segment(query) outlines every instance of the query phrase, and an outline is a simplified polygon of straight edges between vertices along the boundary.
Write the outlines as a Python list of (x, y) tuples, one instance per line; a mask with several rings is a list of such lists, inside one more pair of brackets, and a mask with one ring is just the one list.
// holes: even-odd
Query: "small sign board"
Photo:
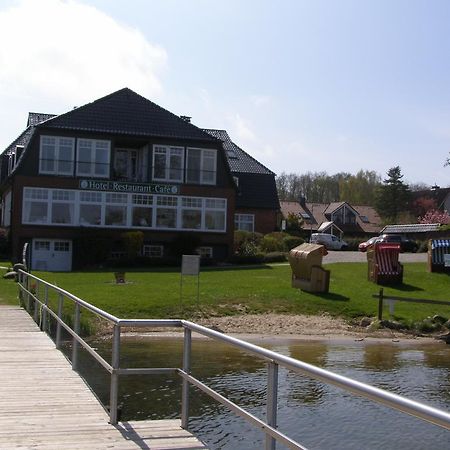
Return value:
[(183, 275), (187, 275), (198, 276), (200, 271), (200, 256), (198, 255), (182, 255), (182, 270), (181, 274)]

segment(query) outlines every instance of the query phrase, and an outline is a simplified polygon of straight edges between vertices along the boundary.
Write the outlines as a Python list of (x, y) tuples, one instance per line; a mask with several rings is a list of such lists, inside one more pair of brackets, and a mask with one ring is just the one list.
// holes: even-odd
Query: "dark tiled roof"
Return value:
[(30, 140), (34, 132), (34, 126), (29, 126), (2, 152), (2, 156), (7, 154), (11, 151), (15, 150), (18, 145), (26, 146)]
[(217, 141), (213, 137), (200, 129), (131, 90), (125, 88), (97, 100), (46, 121), (42, 126), (50, 128), (129, 135), (176, 138), (209, 141)]
[(29, 112), (27, 124), (27, 126), (34, 126), (56, 116), (55, 114), (39, 113), (37, 113)]
[(269, 174), (274, 175), (274, 173), (232, 142), (228, 134), (225, 130), (205, 129), (202, 130), (223, 142), (223, 146), (225, 150), (230, 168), (232, 172), (243, 173), (248, 173)]
[(280, 205), (277, 192), (274, 175), (270, 174), (246, 173), (236, 173), (235, 176), (237, 176), (239, 180), (238, 193), (236, 197), (236, 207), (239, 208), (247, 207), (275, 209), (279, 209)]

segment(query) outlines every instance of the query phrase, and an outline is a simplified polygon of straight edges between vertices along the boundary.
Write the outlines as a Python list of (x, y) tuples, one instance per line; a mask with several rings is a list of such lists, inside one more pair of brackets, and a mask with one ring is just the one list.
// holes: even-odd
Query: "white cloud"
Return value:
[[(124, 87), (128, 87), (145, 96), (157, 96), (163, 91), (160, 76), (167, 63), (167, 55), (164, 49), (148, 42), (141, 32), (118, 22), (95, 8), (74, 0), (22, 0), (11, 8), (0, 11), (0, 99), (3, 111), (10, 107), (15, 110), (21, 106), (25, 111), (51, 107), (55, 110), (45, 112), (64, 112), (68, 106), (78, 106)], [(21, 124), (27, 117), (20, 117)]]
[(250, 99), (253, 105), (259, 108), (260, 107), (262, 107), (270, 103), (271, 102), (271, 98), (269, 96), (265, 95), (254, 95), (250, 97)]

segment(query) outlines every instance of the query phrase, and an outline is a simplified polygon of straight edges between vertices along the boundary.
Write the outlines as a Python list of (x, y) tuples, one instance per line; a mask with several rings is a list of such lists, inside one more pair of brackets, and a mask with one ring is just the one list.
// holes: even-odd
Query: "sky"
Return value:
[(203, 128), (226, 129), (235, 143), (276, 173), (337, 172), (357, 173), (360, 169), (377, 171), (384, 179), (390, 167), (400, 166), (406, 183), (450, 186), (450, 166), (443, 167), (450, 149), (450, 4), (448, 0), (309, 0), (228, 0), (224, 1), (192, 0), (0, 0), (0, 152), (25, 129), (28, 111), (59, 114), (125, 87), (129, 88), (176, 114), (191, 116), (193, 125)]

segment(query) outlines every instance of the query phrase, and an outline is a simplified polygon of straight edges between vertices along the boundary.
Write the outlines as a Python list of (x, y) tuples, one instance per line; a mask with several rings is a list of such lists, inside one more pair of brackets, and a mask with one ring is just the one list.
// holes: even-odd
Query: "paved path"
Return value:
[[(324, 264), (330, 263), (341, 262), (367, 262), (367, 258), (366, 253), (361, 252), (357, 251), (329, 251), (327, 256), (322, 259)], [(400, 262), (427, 262), (427, 253), (400, 253)]]
[(193, 435), (181, 428), (179, 420), (163, 420), (132, 422), (123, 422), (115, 426), (109, 424), (106, 412), (80, 376), (72, 370), (71, 366), (62, 353), (56, 349), (50, 338), (39, 329), (27, 312), (18, 307), (0, 305), (0, 394), (2, 410), (0, 416), (0, 449), (43, 449), (47, 450), (82, 449), (86, 450), (107, 449), (206, 449)]

